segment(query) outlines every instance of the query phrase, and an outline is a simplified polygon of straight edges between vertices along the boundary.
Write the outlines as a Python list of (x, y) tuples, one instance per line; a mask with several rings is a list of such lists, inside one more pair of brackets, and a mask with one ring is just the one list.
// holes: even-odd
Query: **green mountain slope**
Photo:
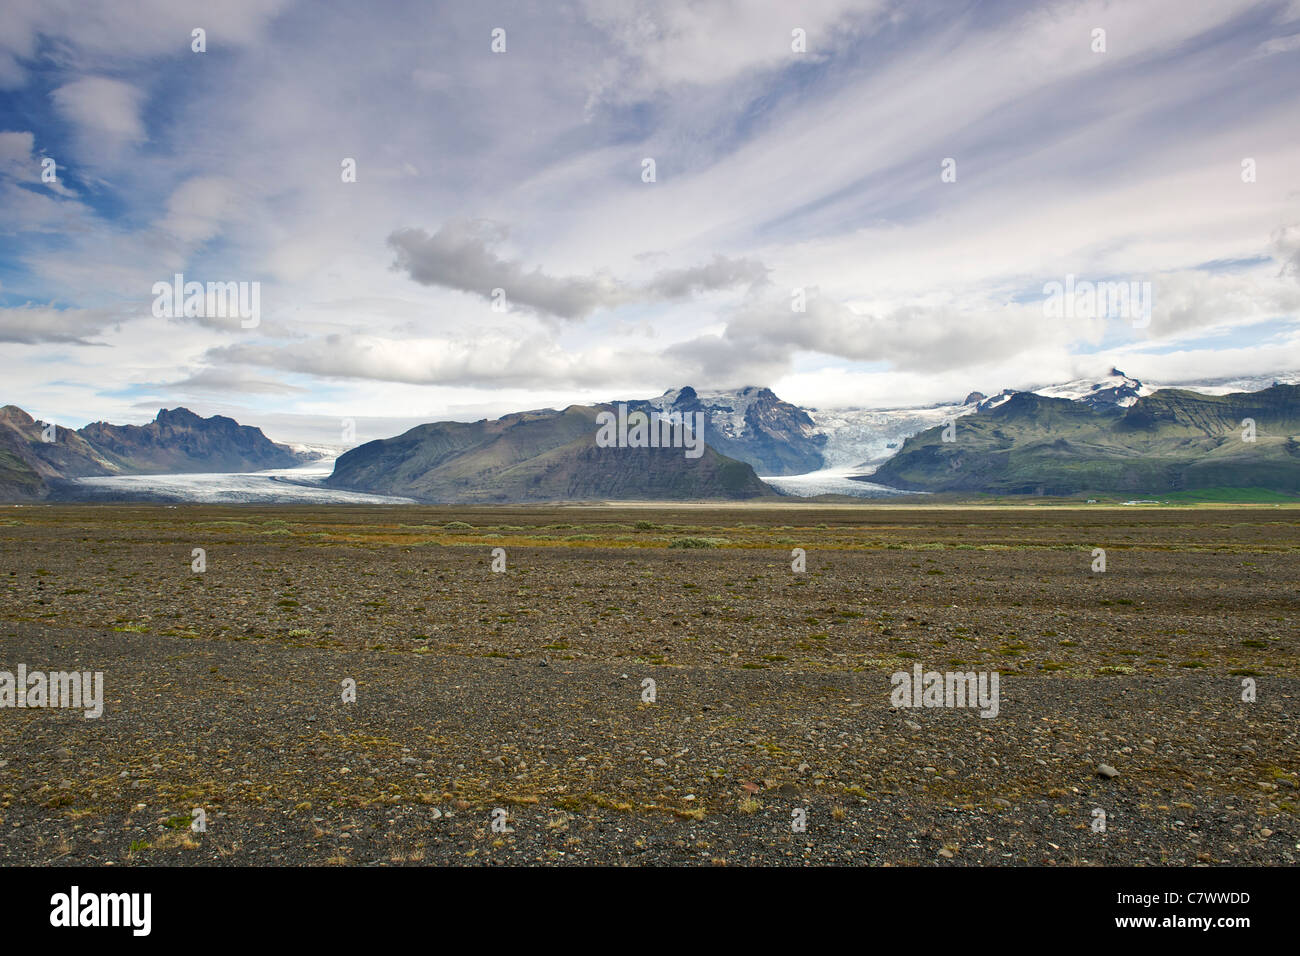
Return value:
[[(1277, 385), (1263, 391), (1214, 396), (1170, 388), (1139, 399), (1127, 409), (1097, 409), (1078, 402), (1021, 392), (991, 410), (956, 420), (954, 442), (944, 442), (942, 425), (914, 436), (870, 480), (909, 490), (1067, 495), (1085, 492), (1162, 493), (1205, 488), (1251, 487), (1291, 493), (1300, 492), (1300, 386)], [(1245, 418), (1255, 422), (1255, 441), (1243, 441)]]
[(326, 485), (337, 488), (411, 497), (425, 501), (450, 503), (566, 500), (748, 498), (775, 494), (756, 477), (751, 465), (724, 457), (707, 446), (699, 459), (686, 458), (681, 448), (601, 448), (596, 445), (597, 413), (612, 410), (612, 406), (572, 406), (562, 411), (547, 410), (514, 414), (492, 421), (469, 423), (444, 422), (421, 425), (397, 437), (368, 443), (341, 455)]

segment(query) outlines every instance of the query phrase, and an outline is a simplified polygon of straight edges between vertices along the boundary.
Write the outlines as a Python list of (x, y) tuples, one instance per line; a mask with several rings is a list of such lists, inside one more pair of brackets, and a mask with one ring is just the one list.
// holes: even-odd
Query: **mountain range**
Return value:
[[(927, 492), (1070, 495), (1088, 492), (1151, 494), (1210, 487), (1263, 488), (1290, 494), (1300, 492), (1300, 374), (1233, 380), (1181, 388), (1152, 386), (1114, 369), (1105, 376), (1023, 391), (971, 392), (961, 402), (895, 409), (804, 409), (759, 386), (725, 391), (673, 388), (656, 398), (513, 413), (494, 420), (431, 423), (345, 451), (335, 460), (333, 472), (277, 478), (281, 485), (258, 489), (264, 501), (287, 495), (287, 482), (350, 502), (370, 496), (441, 503), (613, 500), (741, 499), (832, 490), (857, 495)], [(132, 476), (262, 472), (294, 468), (317, 455), (273, 442), (258, 429), (222, 416), (203, 418), (184, 408), (161, 410), (153, 422), (140, 426), (96, 422), (75, 431), (41, 423), (12, 404), (0, 409), (0, 500), (105, 499)], [(696, 424), (704, 445), (698, 458), (678, 448), (600, 447), (597, 416), (616, 410)]]
[(95, 422), (75, 431), (37, 421), (16, 405), (0, 407), (0, 496), (9, 500), (43, 499), (61, 490), (67, 492), (69, 479), (98, 476), (167, 473), (209, 473), (251, 471), (293, 467), (304, 459), (287, 446), (270, 441), (258, 428), (242, 425), (222, 415), (203, 418), (184, 408), (160, 410), (154, 421), (143, 426)]
[(907, 490), (1053, 495), (1073, 495), (1091, 491), (1156, 494), (1221, 487), (1256, 488), (1295, 494), (1300, 490), (1300, 386), (1279, 384), (1257, 392), (1208, 395), (1187, 390), (1164, 389), (1120, 403), (1096, 403), (1021, 392), (992, 408), (922, 432), (906, 440), (898, 452), (874, 471), (871, 481)]

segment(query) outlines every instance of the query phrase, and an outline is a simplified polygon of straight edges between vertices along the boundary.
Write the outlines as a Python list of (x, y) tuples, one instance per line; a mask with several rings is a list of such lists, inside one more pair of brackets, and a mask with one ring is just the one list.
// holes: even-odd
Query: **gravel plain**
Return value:
[[(1300, 855), (1296, 605), (1300, 599), (1300, 511), (1289, 509), (770, 507), (297, 508), (52, 506), (5, 509), (0, 534), (0, 669), (103, 671), (104, 716), (54, 709), (0, 709), (0, 863), (29, 864), (843, 864), (922, 865), (1294, 864)], [(925, 671), (998, 672), (1001, 703), (992, 719), (969, 708), (893, 708), (890, 675), (920, 664)], [(1095, 547), (1106, 548), (1106, 571), (1092, 571)], [(806, 572), (791, 570), (793, 549), (805, 550)], [(493, 572), (494, 548), (504, 548), (505, 571)], [(204, 811), (206, 831), (190, 828), (195, 808)]]

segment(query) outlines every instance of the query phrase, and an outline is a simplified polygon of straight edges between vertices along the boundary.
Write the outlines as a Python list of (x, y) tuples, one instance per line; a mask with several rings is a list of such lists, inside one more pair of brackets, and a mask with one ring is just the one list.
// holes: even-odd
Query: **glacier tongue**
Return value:
[(209, 504), (272, 503), (337, 504), (392, 504), (413, 503), (413, 499), (332, 489), (319, 484), (332, 472), (334, 459), (320, 459), (299, 467), (246, 473), (195, 473), (91, 477), (72, 479), (75, 484), (104, 497), (121, 496), (134, 499), (148, 499)]
[(871, 482), (853, 480), (852, 475), (862, 474), (859, 468), (832, 468), (797, 476), (763, 477), (763, 481), (789, 495), (801, 497), (809, 497), (822, 494), (838, 494), (864, 498), (878, 498), (889, 497), (910, 493)]
[(892, 455), (907, 437), (957, 417), (973, 413), (978, 406), (973, 402), (969, 404), (897, 409), (870, 409), (808, 410), (819, 430), (829, 438), (824, 452), (827, 469), (856, 474), (869, 474), (880, 464)]

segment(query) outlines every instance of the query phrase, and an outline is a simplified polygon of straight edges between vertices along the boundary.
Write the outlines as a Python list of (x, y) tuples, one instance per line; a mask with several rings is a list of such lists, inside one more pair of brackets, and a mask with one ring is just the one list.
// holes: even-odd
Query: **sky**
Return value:
[[(1114, 366), (1145, 381), (1170, 383), (1300, 370), (1300, 1), (1201, 0), (1041, 3), (852, 0), (493, 3), (118, 0), (112, 4), (6, 0), (0, 16), (0, 400), (71, 428), (96, 420), (145, 423), (163, 406), (231, 416), (283, 441), (337, 442), (347, 420), (364, 441), (422, 422), (653, 395), (688, 384), (701, 390), (761, 385), (800, 405), (823, 408), (926, 404), (1103, 374)], [(258, 304), (255, 319), (161, 305), (157, 283), (238, 283)], [(1051, 283), (1117, 283), (1148, 296), (1149, 315), (1131, 306), (1048, 309)]]

